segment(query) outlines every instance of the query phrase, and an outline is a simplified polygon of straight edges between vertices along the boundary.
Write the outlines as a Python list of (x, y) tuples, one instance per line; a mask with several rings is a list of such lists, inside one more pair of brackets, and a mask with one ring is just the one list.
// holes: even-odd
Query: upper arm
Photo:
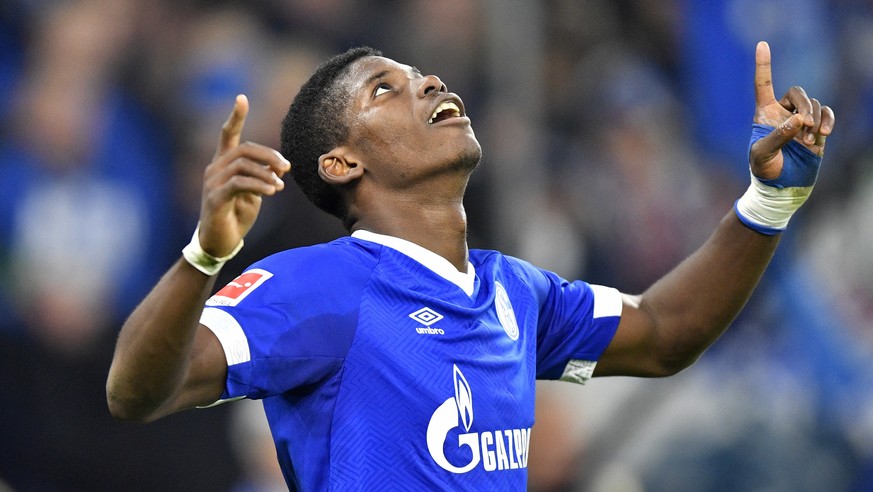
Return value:
[(196, 332), (190, 360), (183, 380), (178, 391), (159, 411), (159, 417), (198, 406), (210, 405), (220, 399), (225, 387), (227, 371), (226, 357), (222, 346), (215, 334), (205, 326), (200, 324)]
[(657, 377), (669, 375), (675, 372), (666, 367), (660, 354), (658, 333), (654, 315), (642, 302), (641, 297), (626, 294), (622, 294), (622, 315), (618, 327), (612, 340), (603, 353), (594, 370), (594, 376), (612, 376), (619, 375), (628, 376)]

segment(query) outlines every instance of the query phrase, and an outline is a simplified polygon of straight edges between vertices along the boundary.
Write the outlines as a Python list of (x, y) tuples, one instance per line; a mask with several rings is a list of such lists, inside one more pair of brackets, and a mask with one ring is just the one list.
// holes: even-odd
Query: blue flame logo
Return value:
[(466, 431), (469, 431), (472, 425), (473, 418), (472, 397), (470, 386), (457, 365), (453, 365), (455, 396), (456, 403), (460, 417), (464, 425)]
[[(450, 397), (443, 402), (432, 415), (428, 425), (426, 436), (429, 453), (434, 461), (442, 468), (453, 473), (465, 473), (473, 469), (480, 461), (480, 448), (478, 440), (478, 433), (469, 433), (473, 420), (472, 392), (470, 385), (457, 365), (453, 365), (454, 397)], [(459, 467), (449, 462), (444, 452), (444, 448), (449, 432), (460, 425), (464, 426), (466, 433), (458, 436), (458, 447), (467, 446), (473, 454), (469, 463)]]

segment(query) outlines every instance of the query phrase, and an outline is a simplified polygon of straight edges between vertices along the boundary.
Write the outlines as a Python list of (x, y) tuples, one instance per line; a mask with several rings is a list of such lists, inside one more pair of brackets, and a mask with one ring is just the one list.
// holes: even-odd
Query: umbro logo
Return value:
[(424, 307), (408, 315), (412, 319), (426, 326), (416, 328), (416, 332), (419, 334), (437, 334), (441, 335), (445, 334), (444, 330), (430, 326), (444, 318), (445, 317), (428, 307)]
[(424, 307), (408, 315), (410, 318), (423, 324), (426, 326), (430, 326), (435, 323), (444, 318), (444, 316), (427, 307)]

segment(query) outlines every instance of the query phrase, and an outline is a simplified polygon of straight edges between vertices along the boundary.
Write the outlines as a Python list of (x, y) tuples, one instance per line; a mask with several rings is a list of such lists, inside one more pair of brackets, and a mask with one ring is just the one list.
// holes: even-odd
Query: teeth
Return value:
[(452, 110), (452, 116), (456, 117), (460, 116), (460, 109), (455, 102), (451, 101), (444, 101), (436, 108), (428, 121), (429, 124), (432, 123), (439, 113), (446, 110)]

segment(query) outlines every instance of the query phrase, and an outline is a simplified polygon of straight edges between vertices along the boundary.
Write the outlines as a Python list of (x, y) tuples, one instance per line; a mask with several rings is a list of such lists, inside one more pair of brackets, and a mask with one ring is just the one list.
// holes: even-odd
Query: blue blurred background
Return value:
[[(834, 108), (838, 121), (811, 201), (798, 213), (759, 289), (732, 328), (692, 368), (667, 380), (600, 379), (583, 386), (541, 383), (529, 470), (532, 491), (672, 491), (873, 490), (873, 154), (873, 2), (856, 0), (579, 1), (575, 0), (256, 0), (244, 2), (97, 0), (5, 0), (0, 9), (0, 490), (203, 490), (260, 491), (283, 489), (258, 403), (243, 402), (179, 414), (147, 426), (113, 422), (105, 406), (103, 388), (117, 331), (125, 317), (176, 257), (196, 224), (202, 173), (236, 93), (247, 93), (252, 108), (243, 137), (278, 148), (278, 126), (298, 88), (319, 62), (354, 45), (372, 45), (391, 57), (438, 75), (465, 103), (486, 154), (466, 196), (471, 246), (502, 250), (571, 277), (639, 293), (702, 243), (748, 184), (746, 156), (753, 106), (754, 47), (758, 40), (770, 41), (777, 98), (793, 84)], [(278, 250), (332, 239), (344, 233), (338, 222), (310, 206), (294, 186), (267, 202), (242, 254), (223, 269), (221, 284), (237, 275), (249, 262)]]

